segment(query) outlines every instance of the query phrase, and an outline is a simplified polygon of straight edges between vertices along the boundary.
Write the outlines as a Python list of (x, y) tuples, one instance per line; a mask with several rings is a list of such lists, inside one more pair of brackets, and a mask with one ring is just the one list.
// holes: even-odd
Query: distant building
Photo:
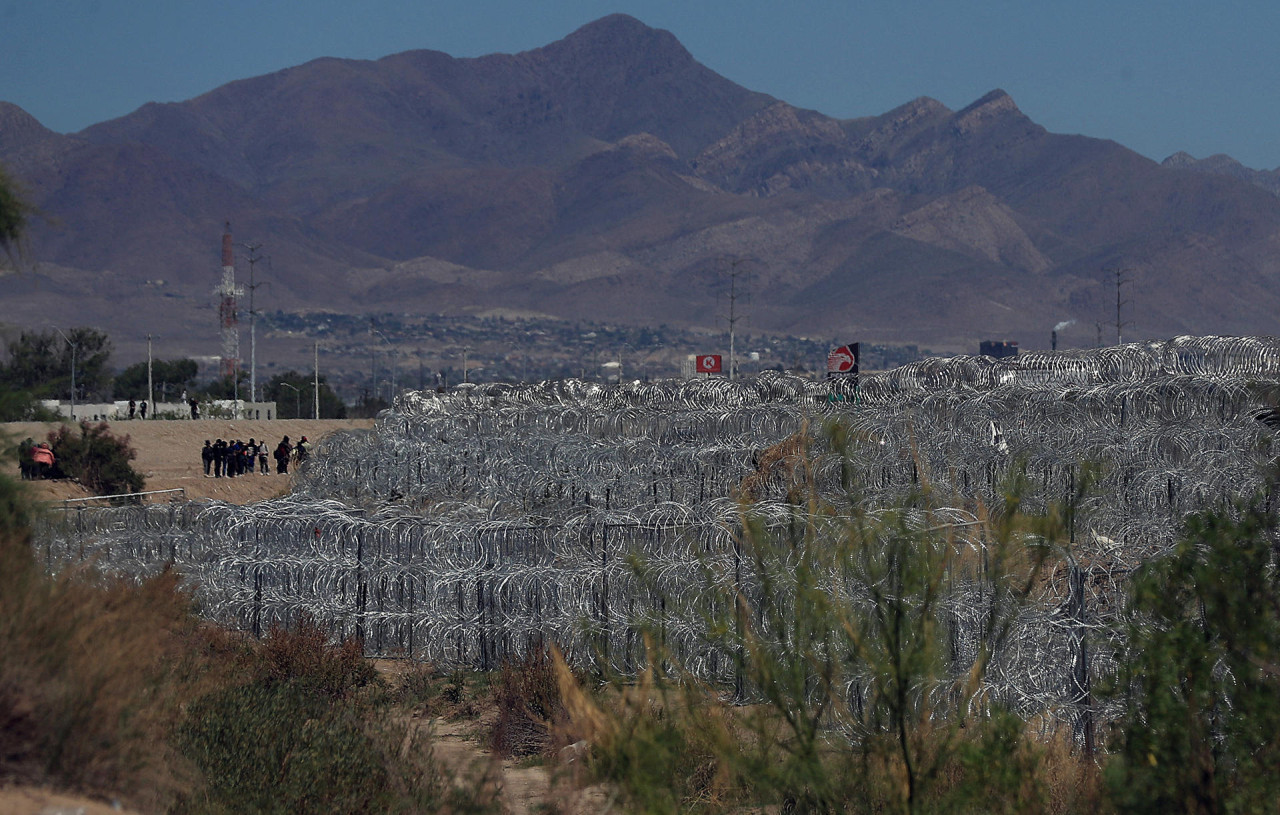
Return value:
[(981, 341), (980, 346), (979, 354), (999, 359), (1018, 356), (1019, 351), (1017, 341)]

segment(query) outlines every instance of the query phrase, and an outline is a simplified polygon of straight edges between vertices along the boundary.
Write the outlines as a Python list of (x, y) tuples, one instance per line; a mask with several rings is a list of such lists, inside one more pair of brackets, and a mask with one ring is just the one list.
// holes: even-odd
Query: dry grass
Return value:
[(0, 543), (0, 703), (0, 780), (48, 784), (62, 788), (125, 798), (128, 791), (152, 807), (186, 784), (184, 763), (171, 753), (165, 737), (184, 698), (182, 675), (194, 667), (187, 658), (175, 658), (195, 632), (185, 596), (178, 591), (176, 577), (168, 573), (138, 586), (99, 579), (89, 572), (72, 571), (51, 579), (38, 569), (25, 542), (10, 540)]

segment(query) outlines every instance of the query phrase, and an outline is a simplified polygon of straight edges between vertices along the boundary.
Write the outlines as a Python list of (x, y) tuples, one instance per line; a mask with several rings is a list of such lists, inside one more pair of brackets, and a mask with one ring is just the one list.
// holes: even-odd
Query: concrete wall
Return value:
[[(252, 402), (228, 400), (214, 400), (199, 403), (200, 419), (224, 419), (273, 420), (277, 418), (276, 402)], [(79, 421), (115, 421), (128, 420), (128, 400), (105, 403), (76, 403), (74, 418)], [(191, 419), (189, 405), (175, 402), (148, 405), (148, 419)], [(65, 418), (71, 418), (71, 407), (69, 401), (41, 400), (41, 404), (47, 409)]]

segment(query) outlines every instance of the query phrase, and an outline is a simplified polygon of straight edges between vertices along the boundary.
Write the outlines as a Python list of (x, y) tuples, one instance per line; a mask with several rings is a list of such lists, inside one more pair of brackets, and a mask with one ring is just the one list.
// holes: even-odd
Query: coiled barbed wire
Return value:
[[(938, 505), (931, 516), (965, 528), (989, 511), (1002, 512), (1010, 480), (1021, 481), (1021, 508), (1035, 512), (1072, 500), (1087, 476), (1095, 480), (1078, 508), (1074, 540), (1020, 614), (989, 670), (982, 696), (1044, 722), (1079, 722), (1088, 679), (1110, 670), (1127, 574), (1168, 549), (1184, 516), (1259, 491), (1274, 452), (1267, 411), (1280, 382), (1280, 342), (1271, 338), (1178, 337), (1173, 340), (994, 360), (983, 356), (924, 360), (886, 372), (822, 384), (771, 372), (741, 382), (707, 379), (602, 385), (574, 380), (471, 386), (444, 394), (405, 392), (371, 430), (336, 434), (320, 442), (289, 497), (243, 507), (214, 502), (55, 512), (39, 531), (38, 542), (49, 569), (92, 558), (105, 570), (141, 578), (172, 564), (182, 570), (207, 616), (256, 632), (308, 615), (342, 636), (359, 636), (369, 653), (488, 668), (554, 640), (576, 664), (630, 672), (644, 660), (641, 624), (656, 630), (674, 658), (699, 677), (727, 682), (736, 662), (706, 631), (706, 604), (730, 591), (752, 599), (785, 575), (754, 574), (741, 549), (742, 506), (775, 535), (808, 521), (797, 495), (816, 494), (842, 514), (899, 506), (927, 486)], [(978, 651), (994, 587), (966, 579), (949, 587), (947, 607), (957, 670)], [(867, 602), (866, 589), (832, 574), (823, 589), (851, 606)], [(842, 446), (822, 428), (832, 421), (847, 428)], [(978, 537), (963, 543), (979, 554), (988, 544)]]

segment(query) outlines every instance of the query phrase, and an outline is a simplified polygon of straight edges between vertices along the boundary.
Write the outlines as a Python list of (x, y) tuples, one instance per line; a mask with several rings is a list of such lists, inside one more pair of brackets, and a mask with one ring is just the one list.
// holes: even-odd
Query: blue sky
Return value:
[(1200, 158), (1222, 152), (1260, 170), (1280, 167), (1280, 2), (1078, 0), (1074, 2), (926, 0), (793, 0), (789, 3), (759, 0), (561, 0), (547, 4), (520, 0), (473, 0), (447, 3), (404, 0), (219, 0), (200, 4), (179, 0), (0, 0), (0, 99), (18, 104), (55, 131), (70, 132), (129, 112), (146, 102), (185, 100), (232, 80), (269, 72), (323, 56), (372, 59), (408, 49), (429, 48), (460, 56), (520, 51), (546, 44), (601, 16), (620, 11), (675, 34), (699, 61), (739, 84), (839, 118), (879, 114), (919, 96), (931, 96), (956, 110), (997, 87), (1007, 90), (1027, 115), (1052, 131), (1113, 139), (1157, 161), (1180, 149)]

